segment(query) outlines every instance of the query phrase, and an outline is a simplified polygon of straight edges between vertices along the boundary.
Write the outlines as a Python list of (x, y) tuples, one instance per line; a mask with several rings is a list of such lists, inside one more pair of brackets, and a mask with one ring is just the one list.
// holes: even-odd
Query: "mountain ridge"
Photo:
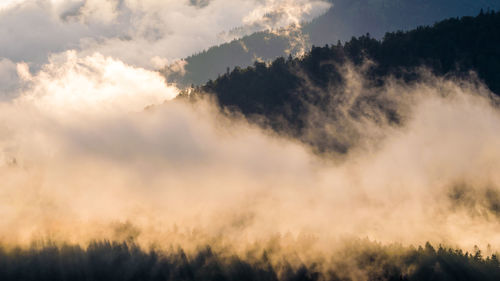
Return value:
[[(385, 32), (410, 30), (419, 26), (432, 24), (445, 18), (477, 15), (481, 9), (500, 9), (500, 1), (488, 0), (474, 1), (474, 2), (463, 0), (458, 1), (444, 0), (426, 0), (422, 1), (412, 0), (397, 1), (393, 0), (381, 0), (377, 1), (369, 0), (338, 0), (333, 2), (333, 7), (324, 14), (310, 22), (305, 24), (297, 32), (304, 34), (300, 40), (304, 40), (307, 50), (314, 46), (322, 46), (326, 44), (334, 44), (339, 40), (344, 42), (355, 36), (360, 36), (368, 33), (373, 37), (381, 39)], [(290, 41), (298, 38), (288, 38), (280, 34), (267, 31), (261, 31), (208, 49), (183, 59), (186, 64), (182, 72), (178, 72), (167, 66), (159, 71), (170, 81), (184, 87), (191, 85), (200, 85), (223, 74), (237, 66), (244, 67), (252, 65), (254, 61), (269, 61), (281, 56), (288, 56), (287, 51), (290, 47)]]
[[(399, 31), (386, 34), (381, 41), (366, 35), (354, 38), (343, 44), (315, 47), (302, 58), (278, 58), (271, 63), (255, 62), (252, 67), (244, 68), (238, 67), (214, 80), (209, 80), (206, 84), (193, 89), (191, 95), (185, 92), (179, 96), (193, 98), (205, 95), (213, 96), (221, 108), (240, 112), (248, 119), (262, 126), (271, 128), (280, 133), (286, 133), (303, 141), (322, 151), (347, 152), (351, 145), (349, 138), (357, 136), (346, 136), (327, 144), (321, 141), (304, 138), (308, 128), (308, 121), (304, 119), (310, 106), (335, 122), (344, 112), (338, 112), (349, 93), (348, 82), (349, 67), (357, 72), (359, 83), (363, 82), (367, 88), (349, 106), (347, 119), (360, 118), (360, 114), (372, 119), (382, 116), (386, 123), (397, 125), (401, 123), (405, 113), (393, 105), (393, 101), (380, 94), (387, 83), (396, 80), (407, 85), (426, 79), (426, 75), (471, 80), (471, 71), (494, 93), (500, 94), (500, 51), (497, 47), (500, 43), (500, 13), (491, 11), (474, 17), (451, 18), (427, 27), (422, 27), (406, 32)], [(360, 108), (371, 109), (365, 112)], [(343, 136), (337, 133), (334, 137)]]

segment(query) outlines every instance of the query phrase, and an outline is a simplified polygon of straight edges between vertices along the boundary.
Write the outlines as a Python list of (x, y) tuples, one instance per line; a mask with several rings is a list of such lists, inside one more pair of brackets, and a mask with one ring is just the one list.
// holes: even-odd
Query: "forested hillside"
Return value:
[(166, 68), (160, 71), (167, 77), (169, 82), (174, 82), (178, 83), (182, 86), (187, 86), (191, 84), (200, 85), (212, 78), (216, 78), (218, 75), (226, 72), (228, 68), (233, 68), (236, 66), (248, 66), (257, 60), (261, 60), (265, 61), (279, 57), (283, 55), (289, 46), (289, 39), (269, 32), (258, 32), (240, 39), (232, 41), (221, 45), (212, 47), (207, 50), (191, 56), (185, 59), (187, 63), (185, 67), (185, 73), (173, 72)]
[[(468, 77), (471, 71), (476, 72), (481, 80), (495, 93), (500, 93), (500, 30), (500, 12), (486, 12), (474, 17), (452, 18), (427, 27), (420, 27), (412, 31), (387, 33), (381, 41), (367, 35), (352, 39), (344, 44), (330, 45), (315, 47), (303, 58), (278, 58), (268, 65), (257, 62), (251, 67), (243, 69), (238, 67), (215, 80), (195, 89), (192, 98), (207, 92), (215, 96), (221, 107), (239, 110), (249, 119), (280, 132), (286, 132), (296, 137), (304, 136), (307, 122), (304, 117), (312, 105), (337, 121), (341, 112), (336, 111), (344, 108), (351, 81), (346, 76), (349, 65), (362, 75), (364, 92), (358, 95), (355, 102), (349, 101), (349, 116), (359, 118), (363, 112), (361, 108), (374, 108), (387, 119), (389, 123), (398, 124), (400, 120), (400, 112), (382, 95), (377, 94), (389, 76), (410, 83), (420, 80), (428, 71), (439, 77), (447, 76)], [(350, 145), (337, 141), (319, 144), (311, 140), (306, 140), (321, 149), (331, 149), (341, 152), (347, 151)]]
[[(304, 24), (300, 31), (306, 46), (311, 47), (311, 45), (322, 46), (326, 44), (335, 44), (339, 39), (343, 42), (354, 36), (360, 36), (369, 32), (372, 37), (379, 39), (388, 31), (407, 30), (414, 28), (420, 25), (428, 25), (440, 20), (451, 17), (477, 15), (481, 9), (500, 9), (500, 1), (490, 0), (480, 0), (476, 1), (462, 0), (380, 0), (376, 1), (366, 0), (332, 0), (333, 7), (323, 15), (309, 23)], [(289, 38), (264, 31), (253, 34), (231, 42), (214, 47), (184, 59), (187, 63), (185, 75), (169, 72), (167, 67), (161, 71), (168, 76), (169, 81), (185, 86), (192, 84), (200, 85), (210, 79), (215, 79), (218, 75), (226, 72), (227, 67), (233, 68), (237, 66), (244, 67), (251, 65), (256, 59), (266, 61), (274, 59), (280, 56), (287, 56), (286, 52), (290, 47), (290, 41), (298, 38)]]

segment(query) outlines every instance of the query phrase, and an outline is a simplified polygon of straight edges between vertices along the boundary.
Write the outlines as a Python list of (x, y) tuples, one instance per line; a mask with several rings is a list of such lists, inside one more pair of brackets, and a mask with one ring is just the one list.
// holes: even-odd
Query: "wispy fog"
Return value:
[[(499, 113), (488, 91), (479, 84), (431, 77), (410, 86), (395, 80), (379, 91), (407, 113), (403, 125), (396, 127), (356, 120), (338, 121), (366, 133), (357, 136), (355, 148), (341, 160), (331, 156), (314, 154), (303, 144), (249, 124), (240, 116), (221, 114), (209, 99), (191, 103), (172, 99), (177, 93), (177, 89), (167, 86), (158, 73), (132, 67), (107, 57), (96, 55), (82, 59), (71, 52), (55, 57), (36, 74), (30, 74), (24, 65), (19, 65), (18, 74), (23, 80), (22, 92), (18, 98), (2, 103), (0, 132), (2, 188), (1, 192), (2, 238), (13, 243), (23, 243), (39, 236), (76, 242), (116, 236), (116, 225), (127, 223), (139, 230), (135, 235), (138, 242), (148, 244), (169, 236), (173, 242), (195, 244), (220, 239), (231, 245), (243, 247), (277, 234), (310, 235), (317, 238), (320, 249), (328, 249), (332, 240), (344, 237), (366, 237), (378, 241), (422, 244), (428, 241), (463, 247), (492, 244), (498, 241), (499, 178), (496, 169), (499, 160)], [(354, 79), (347, 90), (355, 95), (367, 90), (357, 83), (361, 77), (350, 73), (345, 79)], [(198, 232), (197, 240), (182, 241), (185, 233)], [(321, 116), (315, 115), (315, 125)]]
[[(0, 11), (0, 57), (16, 62), (24, 61), (32, 63), (37, 66), (46, 62), (49, 55), (70, 49), (74, 49), (84, 54), (90, 55), (96, 52), (119, 59), (127, 63), (150, 68), (159, 68), (176, 59), (182, 58), (209, 47), (255, 31), (272, 28), (284, 27), (290, 24), (312, 19), (324, 12), (330, 5), (326, 1), (316, 0), (267, 0), (263, 1), (251, 0), (226, 1), (222, 0), (202, 1), (186, 1), (171, 0), (165, 1), (149, 0), (145, 1), (129, 0), (122, 1), (114, 0), (35, 0), (33, 1), (13, 1), (10, 5), (4, 4)], [(239, 34), (227, 34), (233, 28), (239, 28)]]

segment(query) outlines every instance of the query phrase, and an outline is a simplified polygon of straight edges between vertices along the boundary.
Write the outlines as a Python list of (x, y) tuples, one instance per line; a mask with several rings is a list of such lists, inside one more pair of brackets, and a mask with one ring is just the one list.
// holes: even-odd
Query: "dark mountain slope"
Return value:
[[(304, 138), (310, 125), (318, 126), (323, 124), (312, 124), (305, 118), (311, 106), (342, 126), (336, 129), (339, 137), (347, 127), (344, 123), (345, 119), (359, 118), (359, 114), (366, 114), (360, 108), (376, 109), (378, 117), (381, 113), (389, 123), (399, 124), (401, 113), (393, 106), (392, 102), (379, 93), (388, 77), (395, 77), (407, 83), (421, 79), (422, 73), (419, 69), (423, 66), (438, 76), (459, 76), (468, 77), (471, 71), (475, 71), (478, 75), (493, 92), (500, 94), (500, 23), (500, 13), (490, 12), (473, 17), (454, 18), (440, 22), (431, 27), (420, 27), (412, 31), (388, 33), (380, 40), (365, 36), (354, 38), (342, 45), (315, 47), (302, 58), (290, 59), (279, 58), (268, 65), (256, 62), (253, 67), (242, 69), (238, 67), (217, 79), (195, 89), (193, 97), (207, 93), (215, 96), (221, 107), (235, 109), (243, 113), (247, 118), (280, 132), (285, 132), (312, 144), (321, 150), (348, 151), (351, 142), (344, 139), (314, 139)], [(347, 91), (349, 81), (346, 77), (346, 66), (351, 65), (363, 74), (366, 91), (349, 104), (349, 116), (345, 116), (344, 100), (348, 100)], [(350, 132), (346, 132), (346, 138), (356, 138)], [(371, 64), (365, 65), (368, 58)]]
[(190, 56), (184, 60), (188, 63), (185, 67), (186, 73), (184, 74), (169, 71), (168, 66), (160, 71), (165, 75), (170, 82), (176, 82), (183, 86), (187, 86), (191, 84), (199, 85), (226, 72), (228, 68), (232, 69), (236, 66), (247, 66), (260, 59), (265, 60), (273, 59), (283, 55), (290, 44), (287, 39), (268, 32), (258, 32), (238, 40), (234, 40), (228, 43), (213, 47), (200, 53)]
[[(308, 46), (314, 45), (319, 46), (335, 43), (339, 40), (344, 41), (348, 40), (353, 36), (358, 36), (368, 33), (379, 40), (387, 31), (406, 30), (422, 25), (428, 25), (442, 19), (452, 17), (477, 15), (481, 9), (500, 9), (500, 0), (479, 0), (475, 1), (467, 0), (337, 0), (333, 2), (334, 6), (327, 13), (313, 21), (304, 25), (300, 32), (303, 34)], [(290, 39), (267, 32), (259, 32), (219, 46), (215, 46), (198, 54), (186, 58), (186, 73), (183, 77), (177, 73), (169, 73), (168, 67), (161, 71), (173, 82), (177, 82), (181, 85), (186, 86), (191, 84), (200, 85), (210, 79), (214, 79), (220, 74), (224, 74), (228, 67), (232, 69), (236, 66), (245, 67), (251, 65), (257, 58), (266, 61), (282, 56), (287, 55), (285, 51), (289, 48)]]

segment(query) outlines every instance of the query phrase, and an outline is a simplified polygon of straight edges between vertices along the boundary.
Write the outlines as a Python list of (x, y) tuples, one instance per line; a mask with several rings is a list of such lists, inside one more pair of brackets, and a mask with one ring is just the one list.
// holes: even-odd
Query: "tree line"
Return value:
[(243, 281), (247, 280), (272, 281), (318, 281), (322, 280), (341, 281), (351, 281), (355, 275), (362, 274), (364, 280), (406, 280), (410, 281), (449, 280), (500, 280), (500, 264), (496, 255), (484, 257), (478, 248), (471, 253), (441, 246), (435, 248), (429, 243), (422, 247), (404, 247), (400, 245), (388, 245), (384, 246), (374, 242), (359, 241), (347, 245), (349, 253), (332, 253), (332, 261), (321, 264), (315, 263), (291, 264), (286, 258), (272, 261), (267, 250), (261, 250), (251, 258), (245, 258), (233, 254), (215, 251), (208, 246), (201, 248), (193, 254), (188, 254), (181, 249), (165, 251), (152, 249), (146, 250), (131, 242), (95, 241), (85, 248), (78, 245), (48, 243), (27, 248), (0, 249), (0, 280), (12, 281), (58, 281), (69, 280), (73, 281), (154, 280), (184, 280)]

